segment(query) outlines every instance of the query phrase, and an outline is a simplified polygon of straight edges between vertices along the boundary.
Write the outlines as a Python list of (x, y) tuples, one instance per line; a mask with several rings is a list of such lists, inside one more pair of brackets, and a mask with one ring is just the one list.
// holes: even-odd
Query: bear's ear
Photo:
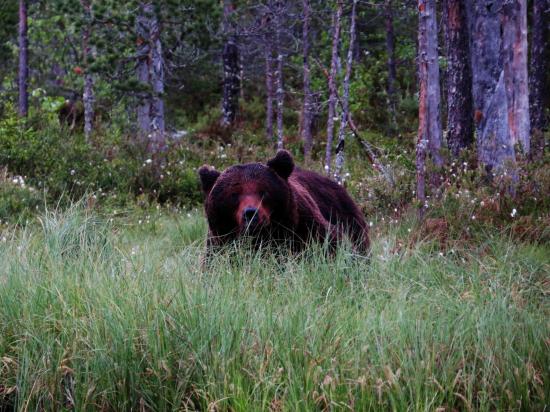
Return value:
[(205, 195), (208, 195), (213, 186), (220, 175), (220, 173), (211, 167), (204, 164), (198, 171), (201, 183), (202, 189)]
[(292, 156), (288, 151), (284, 150), (279, 150), (274, 158), (273, 158), (267, 162), (267, 166), (272, 169), (281, 177), (286, 180), (290, 176), (294, 169), (294, 162)]

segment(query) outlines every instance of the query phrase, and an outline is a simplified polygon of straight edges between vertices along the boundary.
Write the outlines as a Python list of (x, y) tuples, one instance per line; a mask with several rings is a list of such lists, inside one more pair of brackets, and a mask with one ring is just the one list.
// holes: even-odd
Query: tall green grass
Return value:
[(202, 216), (166, 217), (142, 226), (126, 225), (127, 221), (110, 222), (77, 206), (61, 214), (45, 214), (39, 224), (7, 235), (0, 248), (0, 410), (157, 410), (232, 410), (236, 411), (383, 410), (440, 411), (449, 410), (545, 410), (550, 402), (550, 314), (549, 289), (550, 253), (544, 245), (517, 244), (503, 235), (487, 233), (478, 242), (442, 252), (426, 241), (399, 248), (407, 227), (386, 228), (374, 237), (370, 261), (355, 257), (344, 247), (327, 260), (321, 247), (313, 247), (303, 256), (259, 254), (237, 248), (215, 257), (207, 269), (201, 262), (206, 227)]

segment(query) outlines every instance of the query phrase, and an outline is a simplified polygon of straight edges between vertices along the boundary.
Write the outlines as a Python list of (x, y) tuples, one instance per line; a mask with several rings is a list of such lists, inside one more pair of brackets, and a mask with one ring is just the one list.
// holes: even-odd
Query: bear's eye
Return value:
[(261, 190), (260, 192), (259, 190), (259, 194), (260, 198), (264, 199), (265, 197), (266, 199), (267, 195), (266, 191)]
[(237, 201), (239, 197), (239, 193), (237, 192), (233, 192), (233, 194), (232, 192), (230, 196), (232, 200), (233, 201)]

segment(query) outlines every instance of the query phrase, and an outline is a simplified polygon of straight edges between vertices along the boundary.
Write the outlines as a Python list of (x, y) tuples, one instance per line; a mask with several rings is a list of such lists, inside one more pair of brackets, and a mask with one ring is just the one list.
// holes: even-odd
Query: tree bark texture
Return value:
[(353, 61), (353, 49), (356, 38), (356, 12), (357, 0), (353, 0), (352, 5), (352, 11), (350, 19), (350, 29), (349, 46), (347, 54), (346, 67), (343, 86), (342, 109), (339, 129), (338, 144), (335, 152), (336, 156), (334, 177), (339, 184), (343, 183), (342, 171), (344, 166), (345, 142), (345, 134), (348, 122), (349, 112), (350, 83)]
[(224, 33), (226, 40), (222, 53), (223, 67), (223, 92), (222, 115), (222, 125), (227, 127), (233, 125), (238, 111), (240, 84), (239, 49), (230, 22), (230, 16), (233, 11), (234, 7), (232, 0), (224, 0)]
[(142, 91), (139, 94), (139, 101), (137, 109), (138, 136), (141, 146), (146, 147), (149, 139), (149, 135), (151, 131), (151, 114), (150, 83), (150, 32), (148, 18), (145, 16), (143, 4), (140, 8), (140, 12), (137, 18), (137, 25), (136, 29), (138, 37), (137, 44), (137, 66), (136, 68), (138, 81), (140, 82)]
[(306, 161), (310, 159), (313, 142), (312, 137), (313, 105), (313, 96), (311, 90), (311, 80), (309, 59), (310, 47), (310, 39), (309, 34), (311, 14), (309, 0), (303, 0), (303, 21), (302, 36), (303, 58), (303, 90), (304, 96), (303, 101), (302, 116), (301, 135), (304, 147), (304, 154)]
[(478, 156), (478, 161), (484, 164), (488, 172), (501, 170), (507, 165), (513, 166), (515, 162), (515, 152), (508, 125), (508, 102), (506, 93), (501, 31), (501, 23), (499, 14), (502, 7), (502, 0), (468, 0), (468, 18), (471, 37), (470, 44), (472, 75), (472, 88), (475, 126)]
[(388, 103), (388, 107), (392, 132), (397, 132), (397, 127), (396, 112), (397, 108), (395, 84), (397, 76), (396, 73), (395, 48), (394, 22), (393, 13), (392, 0), (385, 0), (385, 11), (386, 44), (388, 75), (387, 87)]
[(166, 150), (165, 129), (164, 91), (164, 60), (160, 35), (161, 33), (161, 28), (153, 9), (151, 2), (151, 18), (150, 22), (151, 26), (151, 82), (153, 93), (151, 108), (152, 131), (152, 135), (149, 141), (148, 152), (155, 154), (160, 153)]
[(276, 46), (275, 46), (277, 57), (276, 83), (277, 87), (276, 93), (277, 107), (277, 150), (283, 149), (284, 145), (284, 131), (283, 120), (284, 98), (283, 70), (284, 64), (284, 57), (281, 42), (282, 38), (281, 34), (282, 28), (282, 5), (278, 3), (276, 18)]
[(426, 99), (426, 110), (425, 114), (427, 123), (428, 150), (428, 154), (436, 167), (440, 169), (443, 165), (443, 159), (440, 152), (441, 148), (442, 136), (440, 111), (441, 101), (439, 64), (437, 46), (437, 24), (436, 5), (435, 0), (419, 0), (419, 35), (418, 39), (419, 45), (419, 77), (424, 84), (426, 91), (425, 95)]
[(503, 5), (502, 19), (503, 31), (503, 43), (505, 82), (506, 93), (508, 102), (508, 122), (511, 138), (513, 144), (519, 143), (525, 155), (530, 153), (530, 130), (528, 76), (527, 19), (527, 0), (504, 0)]
[(272, 35), (269, 31), (271, 27), (268, 27), (265, 36), (265, 69), (266, 91), (266, 136), (268, 141), (273, 141), (273, 124), (274, 114), (273, 110), (274, 92), (274, 82), (273, 77), (274, 73), (273, 50), (273, 42)]
[(138, 108), (138, 124), (140, 128), (141, 138), (146, 144), (147, 152), (154, 156), (166, 151), (164, 107), (164, 60), (162, 52), (161, 29), (152, 2), (142, 2), (140, 9), (140, 14), (137, 19), (138, 29), (138, 79), (147, 90)]
[(84, 10), (85, 20), (85, 24), (82, 35), (83, 43), (83, 58), (85, 69), (84, 87), (83, 94), (84, 118), (84, 132), (86, 141), (89, 142), (93, 128), (94, 110), (95, 99), (94, 92), (94, 80), (89, 66), (89, 61), (91, 53), (90, 41), (91, 29), (91, 2), (86, 0), (81, 0), (81, 4)]
[(19, 116), (24, 117), (28, 116), (28, 47), (27, 24), (27, 5), (25, 0), (19, 0), (19, 19), (18, 34), (19, 56), (18, 79), (19, 98), (18, 107)]
[(441, 139), (439, 69), (437, 49), (437, 33), (435, 0), (418, 0), (419, 19), (418, 42), (418, 73), (420, 90), (419, 99), (419, 127), (416, 151), (417, 183), (417, 197), (422, 206), (421, 213), (426, 199), (426, 161), (429, 155), (437, 168), (443, 167), (443, 160), (440, 153)]
[(545, 77), (550, 67), (546, 58), (548, 51), (548, 47), (550, 32), (550, 0), (533, 0), (532, 29), (530, 70), (530, 106), (531, 134), (533, 139), (533, 143), (537, 142), (537, 147), (532, 147), (532, 154), (536, 157), (542, 156), (544, 148), (544, 139), (543, 132), (547, 130), (547, 126), (544, 112), (545, 106), (548, 102), (548, 93), (545, 89)]
[(343, 0), (337, 0), (337, 7), (333, 14), (332, 33), (332, 42), (331, 63), (328, 82), (329, 96), (328, 107), (327, 130), (327, 136), (325, 160), (325, 171), (329, 177), (331, 173), (332, 151), (334, 128), (334, 123), (336, 114), (337, 94), (337, 88), (338, 54), (340, 43), (340, 32), (341, 20), (343, 12)]
[(444, 29), (447, 58), (447, 103), (448, 107), (447, 134), (447, 143), (453, 157), (458, 157), (460, 151), (471, 146), (474, 140), (473, 108), (472, 95), (472, 78), (470, 60), (469, 35), (467, 20), (465, 0), (444, 0), (443, 4), (444, 10)]

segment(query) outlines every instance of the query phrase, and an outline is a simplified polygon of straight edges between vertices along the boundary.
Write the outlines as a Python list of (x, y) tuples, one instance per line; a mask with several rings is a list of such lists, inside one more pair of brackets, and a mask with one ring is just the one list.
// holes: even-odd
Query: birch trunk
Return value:
[(334, 127), (335, 115), (336, 117), (337, 91), (336, 81), (338, 66), (338, 51), (340, 44), (340, 31), (341, 19), (343, 12), (343, 0), (337, 0), (337, 8), (333, 14), (333, 18), (332, 31), (333, 29), (332, 43), (331, 64), (328, 82), (329, 96), (327, 126), (327, 141), (325, 159), (325, 171), (329, 177), (331, 173), (332, 150)]
[(27, 6), (25, 0), (19, 0), (19, 19), (18, 34), (19, 56), (18, 79), (19, 96), (18, 107), (19, 117), (26, 117), (28, 114), (28, 47), (27, 24)]
[(157, 18), (154, 11), (152, 2), (147, 4), (150, 11), (151, 45), (151, 86), (153, 92), (151, 106), (151, 119), (152, 131), (148, 147), (148, 152), (155, 155), (166, 151), (165, 126), (164, 93), (164, 59), (162, 51), (161, 34), (161, 29)]
[(313, 112), (312, 108), (313, 102), (313, 96), (311, 90), (311, 83), (309, 59), (310, 45), (309, 33), (310, 19), (310, 7), (309, 0), (303, 0), (303, 29), (302, 33), (303, 55), (303, 82), (304, 96), (302, 114), (301, 136), (304, 146), (304, 155), (307, 163), (311, 157), (312, 141), (312, 126)]
[(443, 4), (444, 10), (444, 30), (448, 65), (447, 70), (447, 101), (448, 109), (447, 132), (447, 143), (453, 157), (458, 157), (461, 150), (468, 148), (473, 144), (474, 136), (472, 90), (472, 77), (470, 63), (469, 36), (466, 14), (466, 7), (465, 0), (444, 0)]
[(222, 115), (222, 125), (227, 127), (233, 125), (237, 115), (240, 84), (239, 52), (235, 37), (229, 19), (234, 7), (232, 0), (224, 0), (224, 33), (226, 40), (222, 54), (223, 66), (223, 92)]
[(265, 38), (266, 47), (265, 48), (265, 69), (266, 91), (266, 137), (268, 141), (273, 142), (273, 103), (274, 97), (273, 70), (274, 72), (273, 63), (273, 42), (271, 37), (271, 33), (266, 33)]
[(385, 17), (386, 39), (386, 45), (388, 73), (387, 89), (388, 101), (388, 106), (392, 133), (397, 132), (396, 107), (396, 93), (395, 89), (396, 77), (395, 46), (392, 0), (385, 0)]
[(138, 37), (137, 42), (137, 65), (136, 69), (137, 73), (137, 77), (143, 91), (140, 92), (139, 101), (137, 109), (138, 137), (141, 145), (146, 149), (148, 142), (151, 129), (151, 117), (150, 74), (150, 30), (148, 18), (145, 14), (143, 3), (140, 7), (140, 12), (137, 18), (137, 27), (136, 29)]
[(440, 107), (439, 68), (437, 49), (437, 33), (435, 0), (418, 0), (419, 20), (418, 45), (418, 63), (420, 92), (419, 101), (419, 124), (416, 159), (417, 175), (417, 197), (422, 206), (420, 210), (422, 216), (426, 199), (426, 161), (428, 154), (437, 168), (443, 167), (443, 160), (440, 153), (441, 138)]
[(351, 77), (353, 61), (353, 45), (355, 44), (356, 36), (356, 10), (357, 0), (352, 0), (352, 11), (350, 23), (350, 29), (349, 48), (347, 53), (346, 68), (343, 86), (342, 109), (339, 130), (338, 144), (336, 150), (335, 170), (334, 177), (339, 184), (343, 184), (342, 172), (344, 164), (345, 142), (345, 135), (348, 122), (349, 112), (350, 81)]
[(502, 17), (503, 31), (503, 38), (504, 66), (506, 93), (508, 101), (508, 124), (510, 131), (510, 136), (513, 144), (519, 143), (525, 155), (529, 155), (530, 149), (530, 130), (528, 77), (527, 60), (528, 53), (527, 42), (527, 0), (504, 0)]
[(276, 78), (277, 90), (276, 94), (277, 104), (277, 150), (283, 149), (284, 145), (283, 115), (284, 103), (284, 95), (283, 72), (284, 61), (281, 43), (281, 21), (280, 14), (281, 10), (278, 10), (277, 16), (276, 41), (277, 65)]
[(515, 152), (508, 125), (508, 103), (506, 93), (503, 63), (500, 13), (502, 6), (502, 0), (468, 0), (467, 7), (469, 26), (471, 35), (470, 50), (471, 55), (473, 103), (478, 157), (478, 161), (483, 164), (489, 173), (500, 172), (507, 166), (515, 167)]
[(84, 118), (84, 132), (86, 141), (89, 142), (93, 128), (94, 110), (95, 97), (94, 94), (94, 80), (89, 66), (89, 58), (91, 54), (91, 48), (89, 42), (91, 31), (91, 6), (90, 1), (82, 0), (81, 4), (84, 10), (86, 24), (83, 30), (83, 57), (85, 69), (84, 87), (83, 94)]
[(533, 146), (531, 152), (534, 157), (539, 158), (543, 155), (544, 147), (544, 137), (543, 133), (547, 128), (545, 120), (544, 106), (545, 102), (545, 78), (548, 68), (548, 64), (545, 58), (547, 51), (550, 33), (549, 31), (550, 21), (550, 1), (546, 0), (533, 0), (532, 31), (531, 47), (530, 74), (530, 109), (531, 131), (533, 142)]

